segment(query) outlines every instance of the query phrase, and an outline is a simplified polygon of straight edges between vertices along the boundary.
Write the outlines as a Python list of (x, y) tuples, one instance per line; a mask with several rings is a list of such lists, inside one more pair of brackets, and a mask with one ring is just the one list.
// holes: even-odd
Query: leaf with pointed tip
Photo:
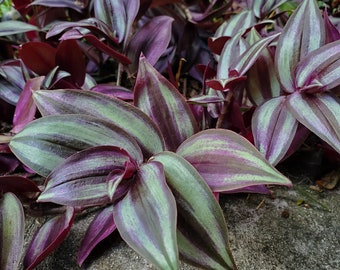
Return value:
[(207, 269), (236, 269), (229, 249), (227, 228), (222, 211), (209, 187), (191, 164), (181, 157), (174, 153), (170, 152), (163, 152), (156, 155), (151, 162), (155, 161), (163, 164), (167, 183), (170, 187), (176, 199), (177, 204), (178, 216), (177, 235), (178, 245), (181, 257), (192, 264)]
[(88, 228), (84, 237), (81, 242), (77, 260), (78, 264), (81, 266), (91, 252), (97, 244), (108, 236), (116, 229), (116, 225), (114, 221), (113, 214), (113, 207), (114, 206), (110, 205), (99, 212), (92, 221)]
[(176, 202), (169, 188), (166, 183), (163, 167), (159, 162), (152, 162), (140, 166), (135, 178), (135, 182), (125, 197), (114, 206), (114, 219), (118, 230), (123, 239), (127, 243), (136, 251), (151, 262), (152, 264), (161, 269), (178, 269), (178, 253), (176, 237), (176, 223), (177, 219)]
[(83, 207), (98, 206), (106, 204), (110, 202), (107, 189), (106, 179), (110, 172), (117, 169), (124, 169), (125, 162), (130, 161), (131, 157), (123, 149), (113, 146), (96, 146), (76, 153), (66, 159), (47, 176), (46, 181), (46, 187), (37, 200), (39, 202), (52, 202), (57, 204), (75, 207)]
[(139, 9), (140, 1), (124, 0), (119, 1), (113, 0), (98, 0), (94, 2), (94, 7), (95, 17), (100, 20), (104, 22), (117, 34), (118, 40), (120, 42), (124, 41), (124, 48), (128, 38), (134, 21)]
[(252, 118), (252, 129), (255, 145), (260, 152), (264, 155), (269, 162), (274, 166), (280, 162), (287, 152), (293, 140), (295, 134), (297, 130), (298, 122), (287, 109), (286, 104), (286, 96), (281, 96), (269, 100), (257, 108), (256, 109)]
[(73, 223), (75, 213), (74, 212), (74, 208), (69, 207), (64, 214), (55, 217), (51, 219), (44, 224), (39, 229), (35, 234), (31, 242), (30, 243), (25, 256), (23, 264), (26, 270), (32, 270), (54, 250), (58, 247), (65, 238), (70, 230)]
[(6, 37), (11, 35), (23, 33), (31, 31), (39, 31), (39, 28), (31, 24), (27, 23), (17, 20), (9, 20), (11, 21), (6, 21), (0, 22), (0, 36), (6, 36)]
[(325, 27), (325, 44), (330, 43), (334, 41), (336, 41), (340, 39), (340, 35), (339, 31), (330, 20), (329, 16), (328, 15), (327, 9), (325, 7), (323, 14), (324, 23)]
[(321, 13), (315, 0), (304, 0), (290, 17), (279, 38), (276, 50), (275, 65), (279, 80), (285, 91), (291, 93), (295, 91), (294, 80), (294, 69), (298, 62), (310, 52), (325, 44), (325, 30)]
[(104, 145), (108, 145), (120, 147), (126, 150), (133, 159), (140, 164), (143, 160), (143, 156), (137, 142), (124, 131), (122, 129), (111, 123), (103, 121), (93, 116), (77, 114), (71, 115), (63, 115), (47, 116), (34, 121), (27, 125), (25, 129), (12, 138), (10, 143), (10, 147), (14, 154), (27, 166), (42, 176), (46, 176), (66, 158), (79, 151), (95, 146)]
[(23, 208), (21, 203), (19, 199), (12, 193), (8, 192), (0, 196), (0, 269), (4, 270), (8, 270), (19, 269), (19, 265), (23, 249), (24, 241), (24, 236), (25, 220)]
[(132, 73), (136, 72), (138, 68), (138, 64), (141, 53), (147, 58), (150, 64), (154, 66), (158, 60), (162, 55), (165, 51), (170, 41), (172, 33), (171, 30), (172, 23), (174, 19), (168, 16), (157, 16), (137, 30), (130, 40), (126, 50), (128, 58), (132, 60), (132, 63), (129, 67)]
[(316, 95), (307, 95), (297, 92), (288, 96), (287, 107), (296, 119), (319, 137), (330, 145), (340, 154), (340, 103), (339, 99), (327, 93)]
[(194, 116), (190, 108), (185, 99), (171, 83), (156, 70), (152, 66), (143, 55), (140, 59), (139, 69), (137, 75), (136, 83), (134, 89), (134, 104), (147, 114), (159, 127), (163, 135), (168, 150), (174, 150), (186, 139), (198, 131), (198, 127)]
[(115, 98), (111, 98), (106, 95), (89, 91), (71, 90), (54, 90), (52, 91), (36, 91), (33, 96), (40, 112), (44, 115), (73, 114), (79, 113), (91, 115), (112, 123), (124, 130), (137, 141), (146, 157), (147, 158), (154, 154), (164, 150), (164, 140), (158, 128), (147, 115), (137, 108), (128, 103)]
[(253, 2), (252, 10), (254, 11), (254, 14), (257, 18), (262, 19), (272, 11), (284, 3), (288, 1), (286, 0), (258, 0)]
[(177, 153), (182, 156), (194, 166), (214, 192), (218, 192), (229, 191), (255, 185), (270, 184), (292, 186), (291, 182), (284, 176), (276, 170), (248, 140), (232, 131), (223, 129), (209, 129), (196, 134), (187, 140), (178, 148)]
[[(247, 72), (247, 84), (246, 88), (247, 92), (249, 98), (254, 104), (259, 105), (270, 98), (279, 96), (280, 92), (280, 86), (274, 67), (274, 57), (271, 52), (268, 48), (263, 48), (259, 56), (255, 62)], [(250, 44), (253, 44), (261, 39), (260, 34), (256, 31), (251, 31), (249, 34), (249, 40)]]
[(310, 86), (314, 85), (319, 86), (313, 91), (322, 92), (332, 89), (340, 84), (340, 78), (339, 74), (340, 70), (340, 39), (331, 43), (329, 43), (317, 49), (306, 55), (297, 65), (295, 71), (295, 84), (297, 88), (301, 91), (311, 92)]
[(12, 132), (17, 133), (23, 129), (26, 125), (34, 119), (36, 112), (37, 108), (32, 97), (33, 92), (40, 89), (42, 83), (44, 79), (43, 75), (42, 77), (38, 77), (31, 79), (27, 81), (23, 90), (20, 96), (18, 103), (17, 103), (13, 119), (13, 125)]
[(62, 0), (54, 1), (56, 0), (35, 0), (28, 6), (34, 5), (38, 5), (45, 6), (49, 8), (54, 7), (66, 8), (70, 8), (75, 10), (81, 13), (85, 7), (83, 2), (82, 1), (78, 1)]

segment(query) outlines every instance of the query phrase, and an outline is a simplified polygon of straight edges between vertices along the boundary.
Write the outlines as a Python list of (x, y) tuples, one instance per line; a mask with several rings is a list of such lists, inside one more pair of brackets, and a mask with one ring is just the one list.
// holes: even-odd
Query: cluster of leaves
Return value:
[[(117, 229), (126, 243), (160, 269), (178, 269), (179, 258), (204, 269), (237, 269), (229, 248), (226, 223), (217, 199), (219, 193), (253, 192), (268, 193), (267, 185), (291, 186), (291, 182), (274, 167), (299, 149), (311, 132), (320, 138), (320, 147), (328, 151), (335, 162), (340, 152), (339, 88), (340, 34), (328, 16), (326, 9), (322, 14), (315, 0), (303, 0), (298, 7), (293, 1), (234, 1), (150, 1), (107, 0), (87, 1), (12, 0), (14, 7), (21, 15), (21, 20), (0, 22), (1, 52), (0, 77), (1, 121), (13, 123), (9, 131), (2, 127), (0, 160), (3, 174), (0, 178), (0, 269), (17, 269), (23, 251), (25, 218), (22, 203), (29, 209), (33, 205), (52, 205), (61, 212), (43, 224), (33, 237), (25, 253), (23, 264), (25, 269), (33, 269), (65, 239), (73, 224), (75, 215), (90, 208), (100, 209), (87, 230), (78, 253), (78, 264), (82, 264), (96, 245)], [(201, 83), (202, 89), (195, 92), (179, 91), (181, 71)], [(37, 174), (45, 179), (40, 185), (30, 177)], [(20, 166), (26, 170), (24, 175), (13, 174)], [(292, 6), (296, 8), (294, 12), (287, 12)]]

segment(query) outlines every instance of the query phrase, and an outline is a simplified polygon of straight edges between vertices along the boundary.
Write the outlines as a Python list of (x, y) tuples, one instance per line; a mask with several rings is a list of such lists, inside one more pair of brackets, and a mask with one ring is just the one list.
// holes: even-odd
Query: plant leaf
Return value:
[(222, 211), (210, 189), (192, 165), (181, 157), (171, 152), (163, 152), (156, 155), (152, 160), (160, 162), (163, 164), (167, 182), (176, 198), (178, 214), (177, 237), (180, 254), (183, 259), (194, 265), (207, 269), (236, 269), (228, 245), (227, 228)]
[(156, 70), (152, 66), (146, 59), (144, 56), (141, 56), (136, 82), (134, 89), (134, 104), (147, 114), (159, 127), (164, 137), (167, 149), (174, 151), (179, 145), (183, 141), (198, 131), (198, 127), (194, 116), (189, 106), (184, 98), (173, 85)]
[(40, 190), (36, 184), (31, 180), (25, 177), (17, 175), (2, 175), (4, 176), (0, 176), (0, 191), (4, 193), (9, 192), (16, 193), (14, 194), (20, 195), (21, 193), (32, 192), (40, 192)]
[(73, 114), (79, 113), (92, 115), (109, 122), (113, 123), (125, 131), (137, 141), (146, 157), (149, 157), (153, 154), (164, 150), (164, 141), (160, 131), (150, 118), (140, 110), (126, 102), (120, 100), (116, 98), (111, 98), (106, 95), (89, 91), (73, 90), (54, 90), (52, 91), (36, 91), (33, 96), (40, 112), (44, 115)]
[(42, 176), (46, 176), (66, 158), (79, 151), (95, 146), (104, 145), (108, 145), (120, 147), (126, 150), (137, 163), (141, 163), (143, 159), (141, 151), (136, 141), (120, 128), (111, 123), (105, 122), (95, 117), (87, 115), (73, 114), (75, 115), (59, 115), (43, 117), (30, 123), (25, 129), (12, 138), (10, 143), (10, 147), (14, 154), (27, 166)]
[(113, 214), (113, 206), (111, 205), (107, 207), (99, 211), (99, 212), (92, 221), (88, 228), (84, 237), (80, 245), (80, 249), (78, 253), (78, 257), (77, 262), (81, 266), (90, 253), (98, 243), (104, 239), (112, 233), (116, 229), (116, 225), (114, 221)]
[(290, 17), (281, 34), (277, 44), (275, 62), (276, 70), (281, 84), (285, 91), (291, 93), (295, 91), (294, 81), (294, 70), (297, 63), (309, 53), (323, 45), (325, 41), (325, 30), (323, 20), (317, 4), (315, 0), (304, 0)]
[(35, 234), (27, 250), (23, 263), (26, 270), (32, 270), (43, 260), (55, 249), (59, 246), (61, 242), (65, 239), (72, 226), (74, 218), (74, 208), (69, 207), (64, 214), (55, 217), (46, 222)]
[(52, 202), (57, 204), (75, 207), (83, 207), (98, 206), (106, 204), (110, 202), (107, 189), (106, 179), (110, 172), (117, 169), (124, 169), (125, 162), (130, 161), (130, 157), (123, 149), (113, 146), (97, 146), (76, 153), (66, 159), (57, 167), (53, 170), (46, 180), (46, 187), (37, 200), (39, 202)]
[(175, 199), (166, 183), (162, 165), (158, 162), (151, 162), (140, 167), (135, 178), (135, 182), (125, 197), (114, 206), (114, 218), (118, 231), (126, 243), (157, 267), (161, 269), (178, 269), (178, 253), (176, 237), (176, 225), (177, 215)]
[(257, 108), (256, 109), (252, 118), (252, 131), (254, 138), (254, 143), (257, 148), (274, 167), (279, 162), (280, 162), (287, 152), (292, 142), (297, 130), (298, 122), (287, 109), (286, 104), (286, 96), (281, 96), (269, 100)]
[(309, 91), (308, 87), (315, 85), (320, 85), (316, 90), (319, 92), (329, 90), (339, 85), (340, 83), (340, 78), (339, 74), (340, 70), (340, 40), (327, 44), (317, 49), (306, 55), (297, 65), (295, 71), (295, 82), (296, 86), (300, 91), (304, 91), (304, 87), (308, 93)]
[(119, 1), (113, 0), (98, 0), (94, 2), (94, 7), (95, 17), (109, 25), (114, 32), (117, 33), (119, 43), (120, 42), (124, 41), (124, 47), (129, 36), (131, 28), (139, 9), (140, 1), (123, 0)]
[(49, 7), (49, 8), (52, 7), (70, 8), (75, 10), (81, 13), (85, 7), (83, 2), (82, 1), (78, 1), (62, 0), (54, 1), (56, 0), (35, 0), (29, 5), (39, 5)]
[(330, 145), (340, 154), (340, 103), (338, 98), (334, 97), (327, 93), (316, 95), (307, 95), (297, 92), (288, 97), (287, 107), (296, 119), (319, 137)]
[(39, 31), (39, 28), (31, 24), (27, 23), (17, 20), (9, 20), (11, 21), (6, 21), (0, 22), (0, 36), (6, 36), (6, 37), (11, 35), (23, 33), (31, 31)]
[(137, 31), (131, 39), (126, 49), (128, 58), (132, 60), (132, 65), (129, 66), (129, 68), (132, 72), (136, 72), (138, 68), (139, 58), (142, 52), (147, 59), (149, 63), (154, 66), (158, 60), (162, 55), (165, 51), (170, 41), (172, 33), (171, 30), (172, 23), (174, 19), (168, 16), (157, 16), (141, 27)]
[(32, 97), (33, 92), (40, 89), (42, 83), (45, 78), (42, 76), (30, 79), (26, 82), (25, 86), (20, 96), (18, 103), (17, 103), (13, 119), (13, 127), (11, 131), (14, 133), (18, 133), (20, 131), (30, 122), (35, 118), (36, 110), (37, 108)]
[(196, 169), (214, 192), (221, 192), (235, 190), (255, 185), (271, 184), (291, 186), (291, 182), (284, 176), (276, 170), (248, 140), (232, 131), (223, 129), (209, 129), (196, 134), (187, 140), (178, 148), (177, 153), (190, 162)]
[(23, 208), (21, 203), (19, 199), (13, 194), (8, 192), (0, 196), (0, 269), (4, 270), (8, 270), (19, 269), (19, 265), (23, 249), (24, 241), (24, 236), (25, 220)]

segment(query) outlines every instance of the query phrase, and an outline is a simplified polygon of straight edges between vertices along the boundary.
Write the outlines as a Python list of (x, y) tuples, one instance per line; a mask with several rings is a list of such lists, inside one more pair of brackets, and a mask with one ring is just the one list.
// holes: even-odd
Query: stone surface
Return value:
[[(239, 270), (315, 270), (329, 270), (340, 269), (340, 213), (339, 209), (340, 199), (340, 187), (328, 192), (318, 193), (309, 189), (309, 183), (295, 183), (295, 188), (291, 189), (283, 188), (273, 188), (274, 193), (273, 198), (263, 195), (222, 195), (220, 203), (228, 222), (230, 245)], [(93, 216), (93, 212), (77, 218), (69, 236), (58, 249), (35, 269), (62, 270), (77, 269), (106, 270), (113, 269), (118, 270), (155, 269), (144, 259), (132, 250), (124, 243), (116, 232), (97, 247), (81, 268), (76, 265), (76, 254), (82, 237)], [(28, 236), (43, 222), (42, 218), (30, 218), (27, 223)], [(181, 269), (191, 270), (198, 269), (182, 263)], [(299, 201), (305, 202), (298, 206)]]

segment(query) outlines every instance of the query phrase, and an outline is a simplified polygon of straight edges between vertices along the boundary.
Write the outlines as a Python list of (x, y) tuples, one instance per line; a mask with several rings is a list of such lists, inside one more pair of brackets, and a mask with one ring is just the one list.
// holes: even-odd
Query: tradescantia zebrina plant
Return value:
[(221, 129), (212, 129), (199, 132), (195, 119), (186, 101), (173, 85), (154, 69), (143, 55), (140, 60), (134, 91), (134, 105), (96, 92), (64, 89), (51, 91), (40, 90), (34, 92), (34, 100), (43, 117), (30, 123), (10, 141), (10, 149), (29, 168), (46, 178), (45, 188), (37, 199), (38, 203), (53, 203), (67, 207), (65, 213), (49, 221), (40, 228), (29, 245), (24, 261), (24, 268), (31, 269), (44, 259), (66, 236), (72, 225), (75, 213), (91, 207), (103, 207), (90, 225), (81, 245), (78, 255), (78, 264), (82, 264), (96, 244), (117, 229), (127, 244), (160, 269), (178, 269), (179, 258), (203, 269), (237, 269), (229, 247), (226, 223), (221, 209), (212, 192), (226, 192), (246, 190), (250, 187), (260, 188), (267, 183), (291, 186), (291, 182), (268, 163), (252, 144), (236, 133)]

